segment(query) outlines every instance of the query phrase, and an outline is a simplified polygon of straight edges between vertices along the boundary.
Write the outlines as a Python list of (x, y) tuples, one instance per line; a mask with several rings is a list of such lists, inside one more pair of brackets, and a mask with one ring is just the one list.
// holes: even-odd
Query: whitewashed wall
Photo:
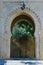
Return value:
[[(10, 1), (7, 0), (7, 3), (6, 0), (2, 0), (4, 1), (0, 0), (0, 6), (1, 4), (0, 9), (0, 58), (9, 58), (10, 56), (10, 52), (9, 54), (10, 50), (9, 47), (10, 49), (9, 44), (7, 44), (3, 41), (5, 40), (3, 35), (5, 34), (3, 34), (4, 30), (4, 23), (5, 19), (10, 11), (18, 6), (20, 6), (20, 4), (19, 0), (17, 1), (13, 0), (14, 1), (8, 0)], [(26, 5), (26, 7), (27, 7), (31, 8), (35, 13), (36, 11), (36, 13), (40, 19), (41, 27), (39, 34), (40, 32), (40, 41), (39, 39), (40, 42), (40, 46), (39, 44), (40, 49), (40, 53), (39, 51), (40, 55), (39, 59), (43, 59), (43, 1), (35, 0), (36, 1), (32, 0), (26, 0), (28, 1), (25, 0), (24, 1)], [(20, 0), (21, 1), (23, 0)]]

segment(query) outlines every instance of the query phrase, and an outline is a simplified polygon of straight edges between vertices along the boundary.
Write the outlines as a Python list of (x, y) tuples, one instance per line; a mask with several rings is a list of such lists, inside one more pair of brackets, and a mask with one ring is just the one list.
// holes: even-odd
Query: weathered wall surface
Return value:
[[(4, 32), (5, 28), (4, 28), (4, 21), (5, 21), (5, 19), (10, 11), (12, 11), (12, 9), (15, 9), (16, 7), (20, 7), (21, 6), (21, 3), (19, 2), (19, 0), (18, 1), (15, 1), (15, 0), (12, 1), (10, 0), (9, 1), (7, 0), (7, 2), (5, 0), (2, 1), (2, 0), (0, 0), (0, 58), (9, 58), (10, 57), (10, 44), (8, 44), (8, 42), (7, 43), (4, 41), (5, 40), (3, 32)], [(37, 0), (34, 1), (34, 0), (31, 1), (29, 0), (29, 1), (27, 0), (27, 1), (24, 1), (26, 5), (26, 7), (28, 7), (31, 8), (33, 11), (36, 12), (37, 15), (38, 15), (39, 18), (40, 18), (40, 23), (41, 23), (41, 29), (40, 29), (39, 35), (40, 35), (39, 43), (40, 42), (39, 48), (40, 48), (39, 54), (40, 56), (39, 56), (39, 59), (43, 59), (43, 1)], [(22, 0), (21, 0), (22, 1)], [(38, 27), (38, 26), (37, 26)], [(7, 40), (6, 41), (7, 41)]]

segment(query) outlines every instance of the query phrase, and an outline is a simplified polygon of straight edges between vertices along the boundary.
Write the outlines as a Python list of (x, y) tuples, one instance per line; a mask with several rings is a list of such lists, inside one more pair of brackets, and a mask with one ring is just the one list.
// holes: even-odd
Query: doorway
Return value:
[[(34, 31), (33, 35), (28, 38), (28, 40), (25, 40), (24, 38), (19, 41), (20, 42), (16, 41), (15, 40), (13, 37), (14, 36), (11, 36), (10, 43), (10, 57), (13, 58), (35, 58), (35, 35), (34, 37), (35, 30), (35, 26), (33, 18), (29, 15), (27, 14), (21, 14), (19, 15), (13, 19), (12, 23), (11, 24), (11, 35), (12, 33), (13, 27), (14, 27), (16, 23), (20, 23), (21, 21), (21, 25), (23, 23), (23, 25), (26, 21), (26, 24), (29, 24), (33, 27)], [(24, 22), (22, 22), (23, 20)], [(26, 39), (27, 39), (27, 38), (26, 37)]]

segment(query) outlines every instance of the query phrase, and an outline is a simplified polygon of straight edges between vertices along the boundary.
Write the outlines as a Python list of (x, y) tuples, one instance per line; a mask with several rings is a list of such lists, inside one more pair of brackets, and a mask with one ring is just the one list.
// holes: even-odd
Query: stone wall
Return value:
[[(22, 4), (20, 4), (22, 3), (18, 1), (20, 0), (16, 1), (13, 0), (12, 2), (11, 0), (7, 1), (4, 0), (0, 2), (0, 6), (1, 4), (0, 9), (0, 15), (1, 13), (0, 18), (0, 58), (10, 58), (10, 40), (11, 34), (10, 29), (10, 25), (14, 17), (21, 12), (22, 12), (20, 8)], [(36, 43), (36, 55), (37, 59), (43, 59), (43, 1), (37, 1), (39, 0), (35, 1), (37, 0), (33, 1), (35, 0), (29, 1), (31, 0), (27, 1), (29, 0), (25, 1), (24, 1), (26, 6), (26, 10), (25, 8), (24, 12), (28, 12), (28, 14), (29, 14), (34, 18), (36, 27), (36, 31), (35, 35), (37, 40)], [(19, 8), (18, 9), (18, 7), (19, 7)], [(29, 11), (29, 9), (30, 9), (30, 10)], [(13, 12), (13, 13), (12, 14), (12, 12)], [(14, 16), (14, 14), (15, 14), (15, 15)], [(40, 22), (40, 23), (39, 24), (39, 22)], [(40, 29), (40, 30), (39, 31), (39, 29)]]

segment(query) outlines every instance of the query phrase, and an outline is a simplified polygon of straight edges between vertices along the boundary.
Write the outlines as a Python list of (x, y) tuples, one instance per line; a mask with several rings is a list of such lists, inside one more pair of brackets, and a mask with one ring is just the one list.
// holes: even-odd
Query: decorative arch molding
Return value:
[(15, 24), (16, 22), (17, 24), (17, 21), (23, 20), (27, 20), (28, 22), (28, 23), (32, 24), (32, 25), (34, 28), (35, 30), (35, 24), (33, 19), (29, 14), (25, 12), (22, 12), (14, 18), (11, 24), (11, 31), (12, 33), (12, 29)]
[(40, 24), (41, 26), (40, 21), (37, 15), (34, 11), (27, 7), (26, 6), (24, 10), (20, 10), (22, 9), (19, 7), (18, 7), (9, 12), (5, 20), (4, 25), (4, 40), (5, 38), (4, 43), (9, 44), (9, 58), (10, 56), (10, 44), (11, 32), (11, 24), (14, 18), (15, 18), (19, 15), (24, 14), (29, 15), (33, 18), (35, 26), (35, 34), (34, 32), (35, 40), (35, 51), (36, 59), (39, 59), (40, 57), (40, 33), (39, 35), (40, 31)]

